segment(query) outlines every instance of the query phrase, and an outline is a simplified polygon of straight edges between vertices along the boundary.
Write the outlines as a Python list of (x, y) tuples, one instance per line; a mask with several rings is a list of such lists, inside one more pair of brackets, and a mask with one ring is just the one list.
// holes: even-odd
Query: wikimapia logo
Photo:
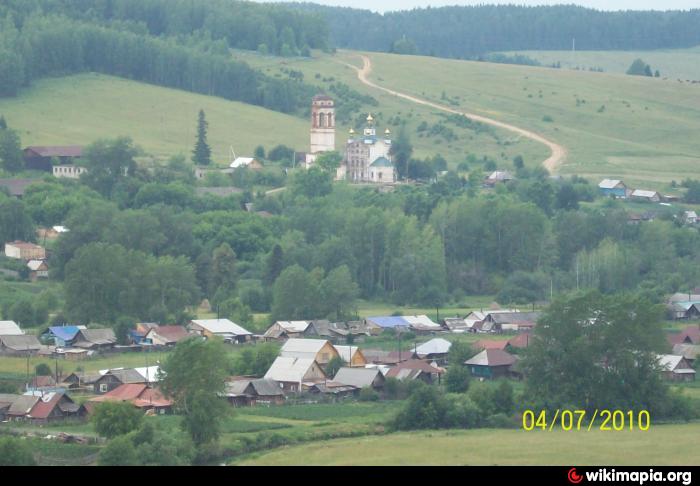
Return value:
[(665, 482), (677, 482), (687, 486), (692, 483), (692, 471), (669, 471), (667, 472), (650, 470), (646, 471), (616, 471), (615, 469), (609, 470), (605, 468), (594, 471), (588, 471), (583, 474), (579, 474), (574, 466), (568, 470), (567, 477), (568, 481), (572, 484), (578, 484), (582, 482), (584, 478), (589, 482), (611, 482), (634, 483), (642, 485), (648, 482), (654, 483)]

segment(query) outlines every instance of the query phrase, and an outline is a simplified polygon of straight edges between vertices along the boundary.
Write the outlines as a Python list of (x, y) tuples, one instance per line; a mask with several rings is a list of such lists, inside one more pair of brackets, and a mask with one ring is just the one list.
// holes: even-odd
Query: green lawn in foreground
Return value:
[(486, 429), (406, 433), (333, 440), (285, 448), (241, 460), (235, 464), (248, 465), (580, 465), (700, 465), (700, 456), (697, 452), (697, 438), (700, 431), (700, 423), (653, 426), (648, 432), (634, 431), (607, 432), (595, 431), (565, 432), (560, 430), (549, 432), (535, 431)]
[(11, 127), (19, 131), (23, 145), (51, 145), (88, 144), (99, 138), (128, 135), (149, 154), (163, 159), (180, 152), (189, 158), (195, 142), (197, 114), (201, 108), (205, 111), (209, 125), (208, 138), (215, 163), (228, 165), (230, 146), (234, 147), (237, 155), (252, 155), (254, 148), (261, 143), (268, 149), (278, 144), (285, 144), (302, 150), (308, 143), (308, 123), (303, 119), (255, 106), (99, 74), (82, 74), (73, 76), (39, 80), (15, 98), (0, 98), (0, 111)]

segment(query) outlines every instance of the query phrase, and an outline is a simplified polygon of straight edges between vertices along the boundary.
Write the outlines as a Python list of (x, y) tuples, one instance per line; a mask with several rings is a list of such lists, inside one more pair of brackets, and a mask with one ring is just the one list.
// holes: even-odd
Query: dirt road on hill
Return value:
[(363, 62), (363, 67), (359, 68), (351, 64), (343, 63), (357, 71), (358, 79), (364, 84), (368, 86), (421, 105), (428, 106), (443, 111), (455, 114), (463, 115), (475, 121), (504, 129), (545, 145), (550, 149), (551, 155), (541, 163), (550, 173), (555, 174), (566, 157), (566, 149), (562, 146), (534, 132), (503, 122), (476, 114), (462, 111), (387, 88), (378, 85), (368, 79), (372, 69), (371, 60), (366, 55), (361, 55)]

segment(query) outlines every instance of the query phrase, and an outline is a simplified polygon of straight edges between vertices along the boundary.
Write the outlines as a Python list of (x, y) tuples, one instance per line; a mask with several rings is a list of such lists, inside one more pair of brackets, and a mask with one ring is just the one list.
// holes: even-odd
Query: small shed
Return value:
[(603, 179), (598, 185), (600, 193), (604, 196), (619, 198), (625, 198), (627, 194), (627, 188), (625, 184), (620, 180), (614, 179)]
[(345, 367), (340, 368), (333, 379), (334, 382), (353, 386), (359, 389), (370, 387), (374, 389), (379, 390), (383, 388), (386, 379), (378, 368), (356, 368)]

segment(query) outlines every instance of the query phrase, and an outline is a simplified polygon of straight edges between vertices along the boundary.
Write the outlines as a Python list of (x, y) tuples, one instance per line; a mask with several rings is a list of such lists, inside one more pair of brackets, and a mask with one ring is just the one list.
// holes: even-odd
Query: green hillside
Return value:
[(536, 131), (565, 146), (569, 154), (561, 172), (588, 175), (593, 177), (620, 176), (632, 182), (667, 182), (697, 174), (700, 164), (700, 85), (643, 77), (474, 62), (444, 60), (424, 57), (370, 54), (373, 64), (373, 78), (382, 85), (438, 102), (444, 93), (449, 97), (461, 97), (460, 107)]
[(625, 430), (620, 432), (582, 431), (536, 431), (483, 429), (463, 431), (435, 431), (333, 440), (282, 449), (241, 461), (241, 465), (501, 465), (659, 465), (679, 465), (698, 464), (695, 443), (700, 424), (690, 424), (653, 426), (646, 432)]
[(99, 138), (128, 135), (149, 154), (162, 158), (181, 152), (189, 157), (195, 141), (197, 114), (200, 108), (205, 110), (209, 126), (208, 136), (214, 159), (219, 164), (228, 163), (229, 147), (233, 146), (237, 154), (251, 154), (259, 143), (268, 148), (278, 144), (305, 147), (308, 143), (308, 125), (303, 119), (247, 104), (96, 74), (85, 74), (66, 77), (39, 80), (30, 88), (22, 91), (18, 97), (0, 99), (0, 111), (11, 126), (19, 131), (24, 145), (87, 144)]
[(661, 77), (676, 80), (700, 80), (700, 46), (688, 49), (665, 49), (645, 51), (570, 51), (516, 51), (505, 54), (522, 54), (538, 61), (543, 65), (560, 64), (561, 68), (587, 70), (600, 68), (605, 72), (611, 73), (624, 74), (635, 59), (640, 58), (650, 65), (653, 70), (659, 70)]

